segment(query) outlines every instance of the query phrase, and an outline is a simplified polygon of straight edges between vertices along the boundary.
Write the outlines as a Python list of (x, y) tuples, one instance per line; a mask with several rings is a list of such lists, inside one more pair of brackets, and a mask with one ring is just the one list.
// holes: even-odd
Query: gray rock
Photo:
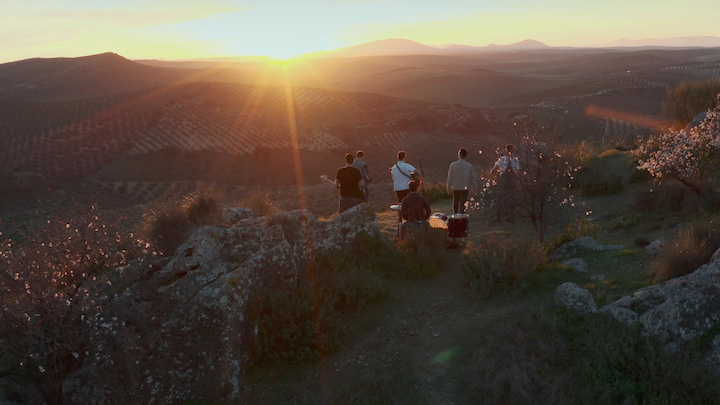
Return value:
[(569, 311), (581, 314), (589, 314), (597, 312), (597, 307), (592, 294), (588, 290), (581, 288), (576, 284), (571, 282), (566, 282), (558, 287), (555, 292), (555, 302)]
[(664, 239), (659, 239), (654, 241), (653, 241), (645, 247), (646, 251), (647, 252), (651, 254), (656, 254), (660, 252), (660, 250), (664, 243)]
[(566, 243), (562, 245), (552, 253), (549, 257), (550, 260), (561, 260), (574, 257), (581, 253), (591, 251), (620, 250), (624, 249), (625, 247), (621, 245), (602, 245), (593, 238), (588, 236), (585, 236)]
[[(278, 214), (265, 218), (243, 218), (230, 228), (207, 226), (198, 229), (177, 251), (165, 266), (153, 273), (149, 280), (132, 285), (112, 301), (105, 321), (115, 349), (102, 344), (86, 359), (86, 366), (66, 381), (64, 389), (70, 403), (182, 403), (199, 398), (227, 403), (233, 402), (238, 398), (247, 360), (249, 335), (254, 327), (247, 322), (247, 302), (251, 299), (254, 286), (272, 280), (292, 283), (313, 257), (351, 244), (360, 232), (379, 233), (374, 211), (362, 203), (330, 221), (320, 221), (312, 213), (303, 210)], [(234, 214), (245, 212), (237, 209)]]
[(240, 221), (245, 219), (252, 218), (254, 215), (250, 209), (241, 207), (231, 207), (223, 210), (222, 215), (225, 222), (229, 224), (234, 225)]
[[(645, 335), (657, 337), (669, 348), (681, 349), (688, 341), (700, 337), (720, 324), (720, 251), (716, 251), (709, 263), (700, 267), (693, 273), (667, 281), (657, 285), (646, 287), (601, 308), (599, 312), (627, 324), (639, 323)], [(715, 336), (710, 352), (704, 360), (712, 372), (720, 376), (720, 336)]]
[(714, 372), (716, 376), (720, 377), (720, 335), (716, 335), (712, 342), (709, 353), (704, 360), (707, 367)]
[(588, 267), (586, 262), (581, 258), (575, 258), (571, 259), (563, 260), (562, 264), (575, 270), (579, 272), (583, 272), (583, 273), (588, 271)]

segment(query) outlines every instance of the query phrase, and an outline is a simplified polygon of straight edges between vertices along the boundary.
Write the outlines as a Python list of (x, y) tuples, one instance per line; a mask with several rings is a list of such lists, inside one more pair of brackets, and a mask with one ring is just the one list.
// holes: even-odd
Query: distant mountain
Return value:
[(704, 36), (702, 37), (685, 37), (663, 38), (659, 39), (653, 38), (639, 40), (621, 39), (615, 41), (607, 45), (609, 47), (686, 47), (705, 47), (709, 48), (716, 47), (720, 47), (720, 37), (712, 36)]
[(528, 40), (506, 45), (491, 44), (483, 47), (457, 44), (453, 44), (438, 46), (431, 46), (422, 44), (414, 41), (403, 39), (389, 39), (365, 43), (353, 46), (330, 51), (314, 53), (310, 57), (327, 58), (354, 57), (383, 56), (422, 55), (434, 55), (467, 54), (489, 52), (494, 52), (527, 50), (550, 49), (550, 47), (538, 41), (532, 40)]
[(361, 44), (330, 51), (314, 53), (309, 56), (315, 57), (331, 57), (335, 58), (342, 57), (356, 57), (379, 56), (412, 55), (419, 55), (438, 54), (443, 52), (440, 49), (409, 40), (403, 39), (385, 39)]
[(191, 73), (178, 70), (148, 66), (132, 61), (113, 53), (102, 54), (73, 58), (36, 58), (0, 64), (0, 99), (6, 99), (36, 101), (57, 101), (96, 97), (150, 88), (180, 81)]
[(538, 41), (528, 39), (528, 40), (521, 41), (516, 43), (505, 45), (501, 45), (491, 44), (484, 48), (490, 50), (527, 50), (548, 49), (552, 48), (543, 43)]

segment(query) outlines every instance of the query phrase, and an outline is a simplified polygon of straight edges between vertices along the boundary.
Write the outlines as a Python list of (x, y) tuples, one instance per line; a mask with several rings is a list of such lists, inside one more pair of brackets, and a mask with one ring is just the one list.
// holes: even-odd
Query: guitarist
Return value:
[(360, 170), (353, 166), (354, 156), (350, 153), (346, 153), (345, 158), (346, 166), (339, 168), (336, 175), (335, 182), (335, 186), (340, 189), (339, 206), (338, 212), (342, 213), (349, 208), (361, 203), (364, 198), (363, 191), (363, 178)]

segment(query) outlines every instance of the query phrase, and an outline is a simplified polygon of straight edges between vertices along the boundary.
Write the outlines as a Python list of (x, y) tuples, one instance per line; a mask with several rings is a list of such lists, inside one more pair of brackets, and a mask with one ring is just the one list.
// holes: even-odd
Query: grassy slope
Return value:
[[(350, 326), (352, 337), (347, 346), (316, 364), (283, 368), (269, 368), (248, 373), (242, 403), (488, 403), (607, 403), (655, 401), (674, 403), (705, 401), (716, 386), (675, 392), (671, 383), (663, 385), (662, 381), (674, 381), (678, 373), (690, 376), (698, 372), (693, 359), (668, 358), (650, 349), (631, 348), (641, 341), (635, 330), (626, 331), (600, 320), (585, 321), (561, 316), (552, 303), (555, 287), (566, 281), (573, 281), (591, 291), (600, 306), (653, 282), (646, 273), (652, 257), (633, 242), (638, 233), (645, 235), (650, 229), (653, 236), (672, 236), (673, 229), (666, 226), (667, 218), (654, 226), (641, 222), (653, 217), (633, 213), (631, 208), (635, 195), (648, 183), (631, 184), (620, 194), (579, 199), (580, 210), (592, 211), (591, 217), (599, 227), (598, 240), (604, 244), (624, 244), (628, 249), (581, 254), (590, 269), (585, 274), (561, 268), (545, 272), (535, 277), (524, 291), (483, 299), (467, 288), (460, 268), (462, 250), (448, 250), (444, 270), (433, 278), (417, 280), (391, 280), (391, 298), (358, 317)], [(531, 236), (530, 223), (498, 224), (491, 223), (487, 212), (473, 211), (470, 224), (471, 235), (463, 246), (467, 253), (482, 239), (491, 234), (526, 237)], [(632, 168), (630, 155), (610, 154), (593, 162), (601, 170), (615, 170), (627, 179)], [(395, 213), (388, 210), (378, 212), (378, 221), (384, 234), (391, 239), (395, 230)], [(445, 200), (433, 205), (433, 211), (451, 213), (451, 201)], [(618, 220), (636, 214), (641, 220), (630, 226)], [(677, 214), (675, 221), (689, 220), (687, 215)], [(644, 371), (656, 375), (644, 381)], [(589, 375), (587, 367), (597, 370)]]

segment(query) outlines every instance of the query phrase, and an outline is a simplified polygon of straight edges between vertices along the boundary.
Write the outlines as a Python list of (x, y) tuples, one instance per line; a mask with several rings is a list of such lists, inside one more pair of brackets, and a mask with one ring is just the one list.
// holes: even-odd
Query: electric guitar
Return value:
[(334, 181), (330, 179), (325, 175), (321, 175), (320, 177), (321, 181), (329, 183), (334, 185), (335, 183)]

